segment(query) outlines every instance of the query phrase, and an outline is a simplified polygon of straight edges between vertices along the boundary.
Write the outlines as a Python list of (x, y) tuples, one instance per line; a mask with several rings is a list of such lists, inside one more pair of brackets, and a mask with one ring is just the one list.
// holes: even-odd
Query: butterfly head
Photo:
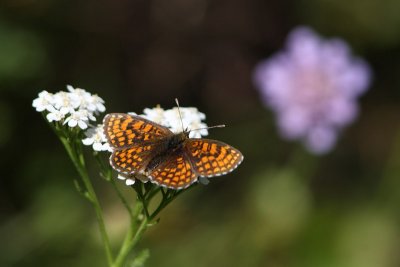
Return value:
[(189, 137), (189, 132), (185, 131), (172, 135), (168, 142), (168, 148), (171, 149), (175, 149), (182, 146)]
[(190, 132), (191, 132), (189, 128), (185, 128), (183, 131), (183, 133), (185, 136), (185, 137), (189, 138)]
[(184, 131), (178, 134), (179, 135), (179, 139), (183, 141), (184, 140), (189, 138), (190, 130), (187, 128), (183, 130)]

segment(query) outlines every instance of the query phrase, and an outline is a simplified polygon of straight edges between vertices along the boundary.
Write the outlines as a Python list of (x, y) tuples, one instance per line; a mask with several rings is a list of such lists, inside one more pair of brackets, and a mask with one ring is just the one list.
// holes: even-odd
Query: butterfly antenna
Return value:
[(182, 127), (182, 131), (185, 131), (183, 123), (182, 114), (181, 114), (179, 102), (177, 98), (175, 98), (176, 103), (178, 108), (178, 112), (180, 117)]
[(223, 128), (227, 125), (221, 124), (222, 125), (209, 126), (211, 127), (198, 128), (190, 131), (197, 131), (206, 129), (209, 130), (207, 129), (218, 128)]

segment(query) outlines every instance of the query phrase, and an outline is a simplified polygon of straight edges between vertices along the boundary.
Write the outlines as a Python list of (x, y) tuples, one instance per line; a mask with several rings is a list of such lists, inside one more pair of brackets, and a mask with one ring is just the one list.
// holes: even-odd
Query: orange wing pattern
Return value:
[(147, 176), (151, 182), (161, 186), (178, 190), (186, 188), (196, 181), (198, 176), (209, 177), (222, 175), (232, 171), (242, 162), (243, 157), (240, 151), (227, 144), (215, 140), (205, 139), (189, 139), (186, 135), (185, 139), (181, 139), (180, 136), (176, 136), (167, 128), (158, 124), (138, 116), (120, 113), (113, 113), (105, 116), (103, 123), (104, 125), (104, 131), (107, 141), (113, 150), (110, 160), (112, 167), (119, 172), (130, 175), (135, 174), (141, 174)]
[(219, 141), (207, 139), (188, 139), (186, 145), (186, 150), (191, 162), (194, 169), (200, 176), (209, 177), (223, 175), (228, 173), (234, 170), (242, 161), (243, 157), (240, 151), (236, 149), (231, 146)]
[(132, 147), (119, 150), (115, 150), (110, 157), (110, 163), (113, 168), (118, 171), (127, 174), (138, 173), (142, 173), (150, 160), (152, 159), (152, 153), (154, 149), (157, 149), (158, 143), (152, 143), (141, 146), (132, 146)]
[(138, 116), (120, 113), (112, 113), (106, 115), (103, 122), (105, 134), (109, 144), (115, 149), (122, 149), (138, 145), (143, 145), (157, 140), (173, 134), (169, 129), (165, 127)]
[(167, 160), (166, 160), (148, 174), (152, 182), (165, 187), (175, 189), (181, 189), (185, 188), (189, 186), (194, 182), (195, 182), (198, 175), (193, 171), (190, 161), (181, 153), (174, 153), (169, 156)]

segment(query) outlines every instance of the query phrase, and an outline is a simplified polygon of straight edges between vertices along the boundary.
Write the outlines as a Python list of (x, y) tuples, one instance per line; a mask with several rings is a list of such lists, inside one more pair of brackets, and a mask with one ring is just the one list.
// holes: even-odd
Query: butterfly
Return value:
[(116, 171), (128, 175), (144, 175), (148, 177), (151, 182), (164, 187), (178, 190), (186, 188), (198, 180), (199, 177), (210, 177), (224, 175), (234, 170), (243, 161), (243, 156), (240, 151), (229, 145), (219, 141), (209, 139), (195, 138), (189, 138), (190, 131), (186, 129), (179, 133), (174, 133), (166, 127), (139, 116), (122, 113), (112, 113), (106, 115), (103, 121), (105, 136), (113, 152), (110, 158), (110, 164)]

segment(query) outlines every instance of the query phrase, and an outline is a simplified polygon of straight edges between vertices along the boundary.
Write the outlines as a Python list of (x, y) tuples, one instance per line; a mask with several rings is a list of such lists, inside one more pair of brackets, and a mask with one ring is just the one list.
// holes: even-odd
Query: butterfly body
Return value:
[(161, 163), (168, 159), (171, 155), (184, 153), (183, 149), (185, 141), (188, 139), (189, 133), (184, 131), (184, 132), (165, 137), (166, 138), (160, 141), (158, 147), (154, 151), (153, 157), (146, 166), (145, 173), (148, 174)]
[(208, 139), (199, 139), (189, 138), (189, 131), (185, 130), (180, 133), (173, 133), (168, 128), (138, 116), (121, 113), (113, 113), (105, 116), (104, 120), (104, 131), (108, 142), (113, 150), (110, 160), (112, 167), (119, 172), (129, 175), (134, 175), (139, 174), (147, 176), (152, 182), (165, 187), (175, 189), (182, 189), (187, 187), (197, 180), (198, 176), (207, 177), (211, 177), (225, 174), (236, 168), (242, 161), (243, 157), (239, 150), (219, 141)]

